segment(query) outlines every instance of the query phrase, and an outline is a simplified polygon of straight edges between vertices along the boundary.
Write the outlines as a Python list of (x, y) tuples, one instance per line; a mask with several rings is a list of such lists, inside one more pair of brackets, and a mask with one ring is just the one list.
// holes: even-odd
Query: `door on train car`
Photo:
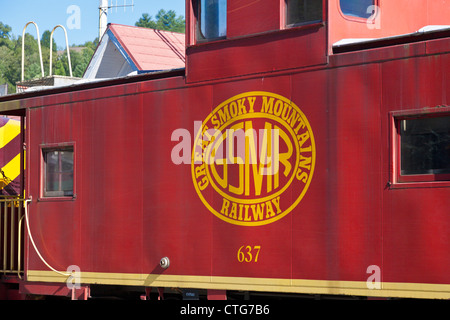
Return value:
[(0, 115), (0, 277), (14, 275), (19, 277), (23, 274), (24, 268), (23, 254), (24, 252), (25, 216), (25, 189), (24, 185), (25, 169), (25, 118), (23, 114), (18, 113), (13, 115), (9, 114)]

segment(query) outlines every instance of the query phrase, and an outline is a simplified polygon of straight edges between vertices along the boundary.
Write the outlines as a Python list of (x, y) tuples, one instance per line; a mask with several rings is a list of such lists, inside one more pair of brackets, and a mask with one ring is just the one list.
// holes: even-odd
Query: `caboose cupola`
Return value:
[(186, 34), (187, 54), (186, 69), (188, 82), (197, 82), (249, 75), (253, 74), (285, 70), (294, 68), (318, 65), (326, 63), (326, 18), (325, 11), (326, 1), (316, 0), (244, 1), (240, 0), (186, 0)]
[(450, 13), (450, 0), (420, 0), (416, 1), (402, 0), (391, 1), (375, 0), (275, 0), (271, 1), (255, 0), (186, 0), (186, 54), (187, 82), (198, 82), (244, 76), (261, 73), (275, 72), (321, 65), (328, 63), (328, 56), (333, 54), (333, 48), (349, 42), (358, 42), (421, 32), (430, 26), (442, 28), (449, 24), (448, 17)]

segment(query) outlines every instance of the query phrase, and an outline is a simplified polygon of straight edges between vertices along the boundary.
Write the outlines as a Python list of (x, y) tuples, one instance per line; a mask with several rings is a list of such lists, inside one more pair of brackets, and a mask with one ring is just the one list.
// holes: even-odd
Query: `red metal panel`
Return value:
[[(83, 171), (79, 197), (82, 204), (82, 227), (81, 231), (84, 263), (80, 266), (81, 270), (107, 270), (107, 272), (139, 272), (142, 259), (141, 255), (142, 247), (141, 225), (142, 221), (142, 166), (142, 106), (139, 95), (130, 95), (123, 97), (94, 100), (78, 105), (83, 113), (83, 125), (78, 127), (81, 141), (80, 151), (83, 162), (81, 169)], [(134, 261), (133, 265), (123, 261)]]
[(448, 232), (450, 225), (448, 219), (448, 204), (449, 188), (435, 189), (418, 188), (416, 189), (400, 189), (392, 190), (385, 196), (383, 225), (384, 241), (384, 268), (383, 281), (408, 282), (435, 283), (450, 283), (449, 278), (446, 274), (450, 261), (450, 256), (448, 250), (449, 237)]
[(371, 265), (381, 265), (381, 248), (378, 244), (381, 239), (380, 221), (381, 207), (381, 194), (382, 182), (379, 175), (380, 170), (379, 151), (380, 144), (378, 130), (380, 122), (379, 105), (380, 76), (376, 65), (363, 65), (342, 69), (332, 70), (328, 75), (328, 83), (333, 83), (329, 88), (328, 113), (330, 118), (328, 141), (330, 147), (328, 171), (330, 175), (328, 180), (331, 196), (328, 203), (331, 207), (331, 218), (328, 222), (333, 221), (331, 233), (336, 237), (330, 246), (336, 250), (336, 255), (334, 259), (329, 259), (336, 263), (335, 270), (328, 270), (336, 279), (365, 280), (367, 267)]
[(214, 79), (219, 79), (279, 70), (318, 65), (326, 63), (326, 28), (322, 25), (314, 25), (280, 31), (264, 35), (232, 40), (213, 42), (187, 47), (187, 82), (196, 82)]
[[(141, 211), (142, 195), (142, 176), (141, 135), (142, 125), (139, 107), (131, 113), (126, 111), (127, 103), (133, 104), (133, 96), (125, 98), (115, 98), (113, 103), (107, 99), (95, 100), (76, 105), (77, 112), (70, 112), (72, 104), (30, 110), (28, 117), (31, 123), (40, 125), (32, 126), (30, 150), (30, 180), (32, 184), (29, 193), (35, 201), (40, 196), (41, 152), (39, 148), (42, 142), (51, 144), (77, 141), (75, 155), (78, 160), (76, 170), (79, 174), (74, 192), (77, 199), (57, 200), (40, 199), (39, 204), (30, 210), (30, 218), (37, 234), (33, 234), (38, 247), (44, 249), (43, 255), (48, 258), (49, 264), (61, 270), (77, 261), (81, 268), (93, 270), (107, 270), (114, 266), (121, 266), (124, 272), (136, 269), (131, 265), (122, 263), (124, 258), (133, 261), (139, 259), (141, 248), (141, 239), (138, 233), (132, 232), (141, 221), (136, 219)], [(80, 263), (78, 254), (82, 254), (84, 263)], [(138, 215), (127, 215), (134, 211)], [(106, 237), (95, 237), (103, 233)], [(80, 218), (83, 223), (80, 231)], [(96, 252), (87, 255), (86, 252)], [(135, 105), (140, 106), (136, 100)], [(86, 244), (83, 239), (88, 239)]]
[[(450, 254), (448, 248), (449, 238), (448, 199), (450, 199), (450, 189), (446, 187), (441, 188), (437, 187), (429, 188), (426, 182), (412, 187), (405, 185), (394, 188), (385, 188), (383, 192), (383, 248), (384, 264), (383, 281), (437, 283), (450, 283), (450, 279), (445, 271), (450, 264)], [(449, 98), (450, 92), (448, 72), (443, 71), (450, 69), (450, 55), (446, 54), (439, 56), (431, 56), (401, 61), (392, 61), (383, 65), (383, 90), (382, 94), (383, 104), (382, 112), (386, 115), (390, 111), (411, 110), (411, 114), (426, 112), (432, 112), (434, 108), (450, 103)], [(396, 134), (393, 129), (388, 127), (386, 121), (382, 127), (383, 143), (388, 144), (392, 136)], [(385, 180), (390, 173), (389, 162), (384, 162), (383, 171)], [(386, 148), (383, 150), (383, 158), (387, 159), (390, 151)]]
[[(212, 87), (213, 93), (213, 99), (210, 112), (214, 108), (218, 106), (218, 105), (236, 95), (249, 91), (259, 91), (272, 92), (287, 98), (287, 100), (291, 98), (292, 91), (291, 76), (289, 75), (277, 75), (272, 76), (268, 75), (267, 77), (259, 78), (260, 77), (252, 78), (247, 80), (229, 81), (221, 83), (217, 83)], [(206, 111), (203, 111), (202, 116), (206, 118), (207, 114)]]
[(439, 40), (434, 40), (427, 42), (427, 54), (436, 54), (444, 52), (450, 52), (450, 42), (446, 39), (437, 39)]
[(392, 46), (387, 47), (390, 49), (377, 47), (357, 52), (352, 52), (334, 55), (330, 56), (330, 66), (340, 66), (361, 63), (362, 64), (381, 61), (399, 59), (407, 57), (424, 55), (426, 52), (426, 47), (425, 43), (421, 42), (404, 45), (395, 45), (395, 41), (392, 41)]
[[(201, 121), (201, 114), (208, 111), (211, 105), (212, 95), (209, 87), (196, 88), (173, 91), (164, 91), (146, 94), (142, 97), (144, 130), (143, 153), (143, 210), (144, 214), (142, 223), (143, 251), (143, 272), (178, 274), (201, 275), (209, 275), (211, 271), (211, 223), (212, 217), (206, 213), (204, 207), (196, 195), (192, 183), (190, 163), (177, 165), (172, 162), (172, 148), (183, 140), (176, 135), (175, 141), (171, 141), (172, 134), (177, 130), (181, 130), (193, 138), (194, 132), (194, 121)], [(168, 257), (170, 261), (170, 268), (166, 271), (159, 267), (159, 262), (162, 257)], [(191, 146), (191, 137), (186, 143)]]
[[(334, 261), (337, 253), (334, 247), (336, 216), (334, 192), (334, 183), (330, 179), (335, 173), (329, 168), (331, 155), (332, 145), (323, 141), (333, 141), (334, 137), (330, 136), (331, 115), (323, 109), (317, 107), (327, 105), (329, 98), (327, 83), (327, 72), (313, 72), (305, 74), (301, 73), (292, 76), (292, 99), (306, 115), (311, 125), (316, 142), (317, 158), (313, 179), (309, 189), (296, 211), (292, 215), (292, 279), (330, 279), (334, 278), (329, 273), (329, 268), (336, 268)], [(318, 94), (309, 94), (313, 92)]]
[[(449, 105), (447, 73), (444, 70), (449, 67), (448, 55), (444, 55), (445, 58), (422, 57), (414, 59), (397, 60), (384, 63), (383, 68), (383, 97), (385, 99), (389, 111), (396, 111), (428, 108), (440, 105)], [(397, 87), (397, 91), (392, 89)]]
[(227, 37), (232, 38), (240, 36), (248, 35), (280, 29), (280, 16), (281, 18), (280, 10), (284, 10), (284, 5), (280, 6), (280, 1), (253, 1), (240, 0), (236, 1), (231, 1), (227, 3)]
[[(27, 194), (32, 197), (33, 203), (38, 205), (32, 205), (29, 214), (31, 234), (37, 246), (49, 264), (60, 270), (65, 270), (68, 266), (67, 262), (76, 259), (75, 253), (78, 242), (76, 240), (79, 203), (71, 200), (53, 202), (41, 198), (41, 177), (42, 171), (41, 167), (42, 145), (74, 141), (72, 133), (72, 124), (73, 114), (69, 106), (61, 105), (54, 108), (40, 108), (29, 110), (27, 116), (30, 123), (37, 123), (37, 126), (28, 126), (30, 140), (28, 141), (27, 160), (28, 187)], [(28, 268), (33, 269), (46, 268), (42, 261), (36, 257), (34, 251), (30, 246), (29, 251), (31, 258), (28, 262)]]

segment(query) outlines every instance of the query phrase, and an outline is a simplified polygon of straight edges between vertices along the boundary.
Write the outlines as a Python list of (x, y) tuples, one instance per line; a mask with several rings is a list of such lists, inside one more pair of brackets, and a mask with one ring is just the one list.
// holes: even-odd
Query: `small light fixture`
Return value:
[(170, 261), (168, 257), (163, 257), (162, 259), (161, 257), (160, 264), (161, 268), (166, 269), (170, 266)]

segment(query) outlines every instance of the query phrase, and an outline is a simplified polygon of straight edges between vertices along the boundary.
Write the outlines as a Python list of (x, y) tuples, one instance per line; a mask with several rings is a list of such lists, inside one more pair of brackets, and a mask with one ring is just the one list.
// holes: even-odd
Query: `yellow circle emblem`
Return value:
[(293, 210), (303, 198), (310, 184), (314, 170), (316, 154), (313, 132), (307, 119), (300, 109), (291, 101), (279, 95), (267, 92), (248, 92), (232, 97), (214, 109), (197, 130), (193, 148), (191, 169), (194, 185), (202, 202), (215, 216), (229, 223), (245, 226), (255, 226), (268, 224), (279, 220)]

